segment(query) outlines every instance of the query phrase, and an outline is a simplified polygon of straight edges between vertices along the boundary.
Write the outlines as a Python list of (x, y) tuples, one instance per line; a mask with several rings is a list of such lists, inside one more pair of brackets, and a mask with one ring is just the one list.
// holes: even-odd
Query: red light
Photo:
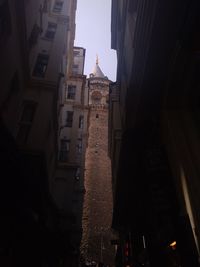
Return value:
[(129, 256), (129, 248), (128, 243), (126, 243), (125, 248), (125, 256), (129, 257), (127, 256)]

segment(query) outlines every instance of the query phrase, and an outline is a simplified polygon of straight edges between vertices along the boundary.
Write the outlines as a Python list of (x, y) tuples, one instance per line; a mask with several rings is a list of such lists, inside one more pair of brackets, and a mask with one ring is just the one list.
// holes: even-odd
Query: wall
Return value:
[[(83, 217), (82, 221), (83, 225), (83, 234), (81, 248), (81, 252), (84, 259), (88, 261), (103, 262), (112, 266), (115, 252), (114, 248), (109, 241), (115, 237), (111, 230), (112, 212), (112, 197), (111, 174), (111, 164), (108, 155), (108, 110), (105, 97), (108, 93), (108, 88), (109, 80), (102, 80), (97, 78), (95, 84), (92, 84), (92, 78), (89, 82), (90, 105), (89, 118), (89, 126), (88, 130), (89, 134), (87, 150), (86, 149), (85, 173), (84, 180), (86, 192), (84, 198)], [(94, 103), (91, 96), (94, 91), (102, 92), (103, 97), (98, 104)]]

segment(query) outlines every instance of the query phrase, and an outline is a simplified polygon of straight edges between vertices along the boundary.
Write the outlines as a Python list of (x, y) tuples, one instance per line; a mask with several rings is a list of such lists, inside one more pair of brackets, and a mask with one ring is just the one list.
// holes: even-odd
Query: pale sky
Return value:
[(84, 74), (88, 76), (92, 72), (95, 65), (96, 59), (96, 55), (98, 55), (99, 61), (99, 65), (105, 76), (106, 76), (112, 81), (116, 81), (116, 67), (117, 63), (116, 54), (115, 50), (111, 49), (111, 0), (77, 0), (76, 25), (75, 46), (78, 46), (86, 48), (86, 54), (85, 63)]

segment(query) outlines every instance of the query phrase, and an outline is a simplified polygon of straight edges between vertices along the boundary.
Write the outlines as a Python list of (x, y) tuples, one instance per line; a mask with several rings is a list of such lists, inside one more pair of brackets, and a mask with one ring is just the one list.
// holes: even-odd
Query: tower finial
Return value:
[(96, 54), (96, 63), (98, 66), (99, 61), (98, 54)]

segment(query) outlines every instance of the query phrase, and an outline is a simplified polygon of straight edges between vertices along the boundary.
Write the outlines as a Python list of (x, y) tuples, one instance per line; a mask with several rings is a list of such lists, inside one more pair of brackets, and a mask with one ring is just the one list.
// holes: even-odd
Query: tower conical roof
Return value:
[(93, 75), (93, 77), (100, 78), (105, 78), (105, 76), (101, 69), (100, 68), (98, 62), (98, 57), (97, 55), (96, 63), (92, 73)]

